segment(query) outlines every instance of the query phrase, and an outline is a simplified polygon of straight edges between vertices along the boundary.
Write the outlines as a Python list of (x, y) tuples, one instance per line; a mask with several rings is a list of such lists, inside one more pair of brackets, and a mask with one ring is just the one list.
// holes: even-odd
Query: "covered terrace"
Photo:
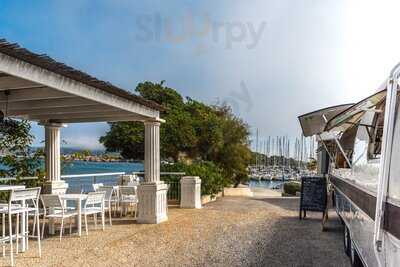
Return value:
[(62, 128), (71, 123), (137, 121), (143, 122), (145, 126), (145, 171), (144, 182), (138, 188), (139, 205), (138, 209), (138, 223), (159, 223), (167, 220), (167, 187), (160, 179), (159, 130), (161, 121), (160, 116), (161, 106), (117, 87), (108, 82), (101, 81), (80, 71), (76, 70), (45, 55), (35, 54), (15, 44), (8, 43), (5, 39), (0, 39), (0, 109), (5, 117), (24, 119), (37, 122), (45, 128), (45, 166), (46, 176), (45, 193), (58, 193), (64, 191), (67, 185), (61, 178), (60, 157), (60, 132)]

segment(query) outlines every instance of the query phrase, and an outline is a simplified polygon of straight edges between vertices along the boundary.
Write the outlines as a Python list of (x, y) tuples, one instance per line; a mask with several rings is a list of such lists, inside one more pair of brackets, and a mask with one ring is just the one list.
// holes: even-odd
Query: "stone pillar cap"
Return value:
[(50, 128), (63, 128), (67, 127), (67, 124), (63, 123), (51, 122), (40, 122), (38, 125)]
[(181, 183), (201, 183), (201, 181), (200, 177), (196, 176), (183, 176), (181, 179)]

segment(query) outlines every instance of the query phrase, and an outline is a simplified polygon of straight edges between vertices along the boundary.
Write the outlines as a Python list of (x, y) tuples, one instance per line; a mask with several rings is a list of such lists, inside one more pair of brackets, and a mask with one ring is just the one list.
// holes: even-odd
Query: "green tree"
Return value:
[(84, 157), (88, 157), (92, 155), (91, 151), (87, 149), (86, 149), (82, 151), (82, 153)]
[[(160, 129), (161, 157), (165, 159), (170, 159), (176, 162), (180, 160), (183, 154), (193, 160), (212, 161), (221, 170), (225, 180), (236, 185), (247, 180), (247, 167), (251, 159), (248, 140), (249, 132), (247, 124), (233, 114), (230, 107), (226, 105), (220, 105), (210, 106), (190, 98), (184, 99), (177, 91), (171, 88), (164, 86), (164, 82), (159, 83), (145, 82), (137, 85), (136, 92), (146, 99), (154, 101), (164, 106), (167, 109), (160, 114), (167, 122), (162, 124)], [(110, 124), (110, 130), (100, 140), (109, 151), (119, 151), (124, 158), (143, 159), (144, 139), (143, 123), (125, 122), (119, 122)]]
[(20, 182), (18, 178), (29, 176), (37, 176), (40, 178), (34, 182), (30, 182), (30, 185), (39, 185), (42, 181), (44, 176), (44, 172), (41, 165), (40, 158), (44, 155), (42, 150), (38, 150), (34, 152), (30, 150), (30, 146), (33, 140), (33, 137), (30, 133), (31, 126), (29, 122), (24, 120), (2, 119), (0, 122), (0, 152), (3, 154), (0, 158), (0, 163), (5, 167), (0, 172), (0, 176), (11, 176), (17, 178), (17, 183)]
[[(144, 82), (137, 86), (136, 91), (143, 97), (163, 105), (167, 109), (160, 115), (169, 123), (162, 123), (160, 130), (160, 140), (161, 148), (160, 152), (162, 158), (170, 158), (174, 160), (178, 160), (180, 152), (187, 152), (193, 149), (197, 144), (196, 136), (191, 125), (191, 119), (190, 115), (186, 110), (182, 97), (173, 89), (163, 86), (163, 82), (159, 83)], [(110, 123), (110, 130), (100, 140), (109, 152), (120, 152), (123, 157), (138, 160), (144, 159), (144, 128), (143, 123), (135, 122), (118, 122), (116, 123)]]

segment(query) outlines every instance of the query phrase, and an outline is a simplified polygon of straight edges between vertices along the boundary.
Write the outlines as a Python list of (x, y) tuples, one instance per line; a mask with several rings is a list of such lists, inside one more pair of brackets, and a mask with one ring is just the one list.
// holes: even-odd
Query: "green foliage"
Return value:
[[(226, 105), (220, 105), (210, 106), (190, 98), (184, 99), (177, 91), (171, 88), (164, 86), (164, 82), (154, 83), (147, 81), (138, 85), (136, 91), (143, 97), (163, 105), (166, 109), (161, 115), (167, 122), (162, 124), (160, 130), (161, 158), (178, 163), (184, 156), (195, 161), (212, 161), (219, 168), (226, 182), (236, 185), (248, 179), (247, 167), (252, 159), (248, 141), (249, 131), (246, 123), (233, 115), (231, 108)], [(120, 152), (123, 157), (142, 161), (144, 157), (144, 128), (142, 123), (128, 122), (118, 122), (110, 124), (110, 130), (99, 139), (110, 152)]]
[(315, 159), (311, 159), (307, 164), (307, 169), (311, 171), (316, 171), (317, 169), (317, 161)]
[[(0, 162), (4, 167), (4, 169), (0, 170), (0, 176), (16, 177), (16, 181), (11, 182), (15, 184), (24, 184), (27, 186), (39, 186), (43, 183), (44, 173), (40, 159), (43, 155), (43, 151), (39, 150), (34, 153), (28, 149), (31, 143), (32, 143), (33, 137), (30, 133), (31, 126), (30, 126), (29, 122), (22, 120), (5, 119), (0, 122), (0, 151), (5, 154), (0, 158)], [(28, 180), (22, 180), (21, 177), (31, 177), (36, 176), (40, 179)]]
[(23, 121), (19, 121), (11, 119), (3, 119), (0, 123), (0, 151), (12, 153), (20, 153), (26, 151), (33, 140), (33, 136), (29, 133), (31, 128), (29, 122), (24, 120)]
[(284, 183), (284, 193), (295, 196), (296, 194), (296, 192), (300, 192), (301, 190), (301, 183), (297, 182), (288, 182)]
[(125, 158), (132, 159), (144, 159), (144, 127), (143, 123), (137, 122), (120, 122), (116, 123), (110, 123), (110, 129), (105, 136), (100, 137), (100, 142), (103, 143), (109, 152), (121, 152), (121, 156)]
[[(166, 172), (184, 172), (188, 176), (198, 176), (202, 179), (201, 187), (201, 191), (202, 195), (211, 195), (213, 196), (222, 191), (223, 187), (227, 185), (225, 180), (222, 174), (222, 170), (212, 162), (206, 161), (199, 161), (189, 165), (184, 163), (180, 162), (173, 164), (165, 164), (161, 165), (161, 171)], [(169, 181), (178, 181), (180, 177), (171, 175), (172, 176), (163, 176), (163, 179)]]

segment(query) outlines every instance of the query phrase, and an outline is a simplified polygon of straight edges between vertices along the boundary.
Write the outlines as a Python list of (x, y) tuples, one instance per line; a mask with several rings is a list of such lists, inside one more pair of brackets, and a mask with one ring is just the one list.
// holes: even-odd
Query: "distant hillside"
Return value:
[[(62, 147), (61, 150), (61, 154), (72, 154), (76, 152), (80, 152), (87, 149), (80, 148), (68, 147)], [(94, 150), (88, 150), (90, 151), (92, 155), (100, 155), (105, 153), (105, 150), (96, 149)], [(31, 147), (32, 150), (35, 151), (39, 149), (43, 149), (45, 147)]]

